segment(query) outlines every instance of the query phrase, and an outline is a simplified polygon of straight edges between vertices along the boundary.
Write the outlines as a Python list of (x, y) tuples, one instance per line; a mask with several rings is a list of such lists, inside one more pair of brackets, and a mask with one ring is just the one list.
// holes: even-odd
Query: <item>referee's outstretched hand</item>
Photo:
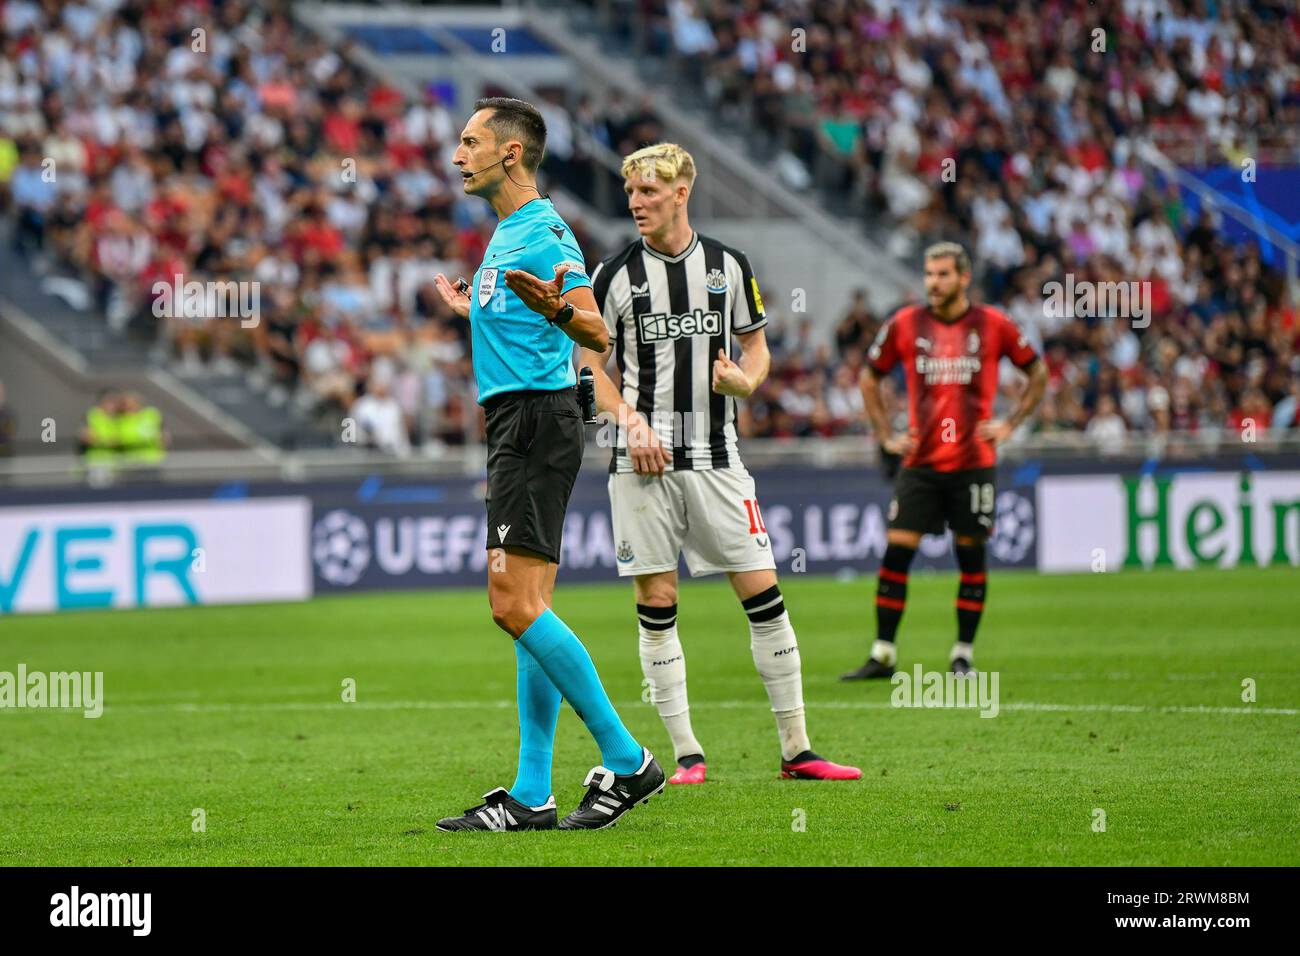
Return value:
[(446, 304), (461, 318), (468, 318), (471, 306), (470, 300), (466, 290), (459, 289), (453, 285), (444, 274), (438, 273), (435, 277), (434, 281), (437, 289)]
[(564, 278), (568, 270), (567, 265), (557, 265), (555, 269), (555, 275), (553, 281), (547, 282), (523, 270), (515, 269), (507, 270), (504, 274), (505, 283), (528, 308), (548, 319), (552, 318), (565, 304), (561, 296)]

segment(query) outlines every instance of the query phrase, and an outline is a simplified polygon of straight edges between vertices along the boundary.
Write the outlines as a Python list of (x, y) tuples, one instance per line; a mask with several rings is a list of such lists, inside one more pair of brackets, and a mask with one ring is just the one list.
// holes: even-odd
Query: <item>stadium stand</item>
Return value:
[[(1254, 420), (1260, 428), (1295, 429), (1299, 331), (1295, 294), (1257, 245), (1228, 243), (1206, 211), (1196, 216), (1186, 197), (1139, 162), (1137, 142), (1149, 138), (1179, 160), (1205, 162), (1206, 147), (1220, 161), (1247, 155), (1295, 165), (1300, 161), (1300, 16), (1294, 3), (1058, 2), (1045, 4), (847, 2), (822, 4), (653, 0), (633, 6), (621, 30), (633, 45), (673, 65), (657, 75), (680, 78), (680, 89), (703, 90), (713, 114), (748, 131), (750, 147), (797, 161), (819, 190), (906, 256), (941, 238), (963, 240), (977, 260), (985, 301), (1002, 303), (1049, 358), (1053, 384), (1036, 428), (1042, 432), (1203, 431)], [(786, 350), (750, 419), (751, 434), (820, 434), (853, 425), (832, 412), (879, 318), (863, 323), (850, 312), (841, 324), (837, 356)], [(1151, 283), (1152, 324), (1140, 333), (1117, 322), (1046, 315), (1042, 289), (1067, 273), (1096, 282), (1139, 279)], [(1095, 55), (1096, 27), (1112, 55)]]
[[(1218, 144), (1231, 157), (1247, 146), (1293, 162), (1300, 94), (1300, 17), (1291, 2), (1191, 7), (1166, 2), (1055, 2), (1036, 8), (1011, 4), (709, 2), (599, 3), (588, 29), (605, 24), (612, 57), (622, 42), (657, 76), (676, 76), (682, 110), (701, 107), (780, 172), (781, 187), (832, 200), (836, 213), (915, 267), (920, 248), (935, 238), (959, 238), (973, 250), (984, 300), (1002, 304), (1049, 358), (1052, 388), (1034, 430), (1108, 448), (1126, 432), (1214, 435), (1248, 421), (1281, 433), (1296, 428), (1299, 323), (1276, 249), (1227, 240), (1219, 222), (1138, 159), (1137, 137), (1152, 138), (1178, 159), (1194, 144)], [(490, 229), (483, 204), (463, 201), (450, 164), (462, 106), (432, 84), (417, 97), (363, 65), (362, 45), (392, 46), (392, 30), (330, 42), (300, 28), (287, 4), (231, 2), (211, 6), (216, 28), (199, 38), (190, 25), (207, 4), (3, 2), (0, 56), (0, 197), (8, 224), (1, 294), (34, 288), (103, 325), (100, 347), (141, 350), (281, 446), (338, 443), (338, 422), (370, 388), (384, 407), (399, 406), (407, 442), (426, 454), (480, 440), (465, 328), (433, 293), (431, 275), (474, 270)], [(773, 376), (744, 411), (742, 430), (751, 437), (831, 436), (862, 431), (856, 380), (866, 346), (898, 300), (869, 287), (843, 310), (803, 316), (773, 308)], [(596, 152), (619, 154), (664, 132), (649, 101), (596, 96), (578, 84), (543, 95), (553, 134), (545, 171), (551, 186), (591, 205), (610, 169)], [(1150, 282), (1151, 325), (1046, 315), (1042, 290), (1068, 273), (1085, 280)], [(197, 321), (157, 314), (155, 284), (174, 278), (259, 283), (261, 322), (248, 329), (235, 317)], [(573, 223), (591, 262), (608, 251), (607, 230)], [(1075, 40), (1101, 22), (1114, 55), (1094, 58)], [(466, 28), (456, 41), (476, 45), (483, 37)], [(52, 183), (40, 174), (48, 160), (59, 173)]]
[(93, 364), (81, 352), (60, 344), (29, 316), (16, 314), (12, 305), (4, 313), (0, 331), (0, 456), (29, 459), (72, 453), (87, 411), (105, 390), (126, 390), (137, 394), (145, 404), (160, 411), (172, 439), (171, 447), (189, 452), (200, 451), (218, 454), (255, 445), (253, 438), (200, 401), (187, 401), (185, 388), (161, 370), (141, 371)]
[[(459, 128), (433, 93), (417, 103), (350, 63), (344, 52), (296, 33), (287, 11), (273, 5), (221, 4), (210, 50), (186, 30), (188, 7), (133, 3), (61, 6), (18, 1), (5, 4), (5, 57), (0, 63), (0, 102), (6, 105), (2, 129), (16, 156), (7, 173), (13, 264), (10, 283), (24, 267), (73, 302), (91, 302), (113, 332), (150, 343), (177, 375), (210, 391), (239, 381), (290, 413), (290, 426), (272, 434), (283, 445), (315, 443), (301, 432), (333, 427), (370, 380), (393, 392), (412, 434), (429, 444), (462, 444), (479, 436), (467, 351), (467, 328), (445, 309), (429, 281), (436, 272), (472, 272), (489, 233), (483, 210), (452, 193), (450, 157)], [(201, 282), (253, 281), (259, 284), (261, 323), (246, 330), (238, 320), (156, 315), (154, 285), (180, 275)], [(579, 239), (595, 263), (604, 249), (580, 231)], [(58, 174), (50, 181), (40, 173), (47, 156)]]

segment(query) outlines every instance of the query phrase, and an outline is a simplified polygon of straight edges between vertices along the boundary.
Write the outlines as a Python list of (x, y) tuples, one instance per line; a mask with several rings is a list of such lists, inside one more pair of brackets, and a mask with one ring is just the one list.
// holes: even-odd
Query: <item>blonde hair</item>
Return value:
[(966, 274), (970, 272), (972, 267), (970, 258), (963, 246), (958, 243), (950, 241), (946, 241), (933, 244), (925, 249), (924, 256), (925, 261), (939, 258), (950, 257), (954, 258), (956, 269), (959, 274)]
[(671, 183), (683, 177), (688, 187), (692, 187), (696, 176), (695, 163), (690, 153), (676, 143), (659, 143), (633, 151), (622, 160), (621, 175), (626, 179), (634, 174), (644, 179)]

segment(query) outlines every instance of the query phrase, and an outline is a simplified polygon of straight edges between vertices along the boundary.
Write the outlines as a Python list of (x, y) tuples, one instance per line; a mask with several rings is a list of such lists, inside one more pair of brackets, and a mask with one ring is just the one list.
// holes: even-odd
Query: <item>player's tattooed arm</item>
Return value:
[(732, 361), (724, 350), (720, 349), (713, 365), (712, 388), (717, 393), (746, 399), (766, 380), (770, 367), (770, 352), (766, 342), (765, 331), (761, 328), (753, 332), (738, 335), (741, 349), (740, 363)]
[(624, 401), (619, 388), (610, 377), (606, 369), (607, 355), (584, 347), (580, 353), (580, 365), (590, 367), (593, 371), (597, 412), (609, 414), (616, 424), (626, 429), (629, 454), (635, 474), (661, 476), (672, 458), (645, 417)]
[(886, 414), (880, 392), (880, 380), (883, 376), (867, 365), (861, 372), (859, 384), (864, 400), (864, 408), (874, 434), (882, 447), (892, 454), (905, 455), (912, 450), (916, 439), (908, 432), (893, 433)]
[(1011, 414), (1004, 420), (993, 419), (979, 422), (976, 427), (977, 437), (992, 444), (996, 447), (1007, 440), (1015, 431), (1033, 412), (1041, 401), (1045, 393), (1048, 377), (1045, 363), (1039, 357), (1025, 370), (1029, 377), (1028, 383)]

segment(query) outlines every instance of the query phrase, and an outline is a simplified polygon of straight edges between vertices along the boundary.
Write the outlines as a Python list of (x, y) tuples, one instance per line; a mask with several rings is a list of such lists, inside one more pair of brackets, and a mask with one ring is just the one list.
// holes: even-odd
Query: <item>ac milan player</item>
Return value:
[[(890, 507), (886, 550), (879, 573), (876, 602), (877, 634), (866, 664), (840, 678), (850, 680), (892, 676), (896, 659), (895, 636), (905, 606), (908, 572), (922, 534), (943, 534), (945, 524), (951, 529), (961, 578), (956, 603), (957, 637), (949, 659), (955, 675), (973, 675), (973, 643), (986, 596), (986, 541), (994, 523), (996, 450), (1032, 412), (1044, 395), (1047, 379), (1046, 367), (1012, 321), (998, 309), (971, 304), (966, 294), (971, 280), (971, 260), (961, 245), (944, 241), (925, 251), (924, 279), (928, 304), (903, 307), (883, 326), (869, 352), (861, 383), (867, 415), (886, 452), (904, 455)], [(892, 434), (880, 397), (879, 382), (900, 362), (904, 365), (909, 405), (909, 432)], [(999, 361), (1004, 355), (1029, 375), (1029, 383), (1010, 416), (1003, 420), (990, 418), (997, 383)]]

